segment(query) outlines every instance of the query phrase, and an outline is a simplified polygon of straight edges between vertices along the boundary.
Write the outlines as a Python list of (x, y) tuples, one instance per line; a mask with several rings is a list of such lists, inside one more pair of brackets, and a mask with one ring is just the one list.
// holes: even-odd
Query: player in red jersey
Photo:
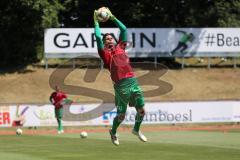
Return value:
[(49, 99), (51, 103), (55, 106), (55, 116), (57, 120), (58, 126), (58, 134), (64, 133), (62, 122), (63, 110), (63, 105), (65, 100), (67, 100), (67, 98), (66, 94), (61, 91), (60, 90), (59, 86), (55, 86), (55, 90), (51, 95)]
[(116, 133), (119, 126), (124, 119), (128, 104), (135, 107), (137, 112), (135, 119), (135, 123), (134, 127), (132, 131), (133, 134), (138, 136), (141, 141), (146, 142), (147, 138), (142, 134), (140, 130), (140, 126), (143, 120), (145, 114), (144, 105), (144, 100), (143, 93), (140, 87), (136, 78), (135, 78), (133, 70), (130, 64), (129, 59), (126, 52), (125, 52), (127, 40), (127, 30), (125, 25), (121, 22), (111, 13), (109, 9), (108, 9), (110, 17), (109, 19), (115, 23), (120, 30), (120, 36), (118, 42), (116, 43), (113, 37), (110, 33), (105, 34), (101, 40), (101, 34), (98, 20), (97, 19), (97, 10), (94, 11), (94, 21), (95, 33), (97, 44), (98, 52), (105, 65), (111, 73), (111, 78), (114, 83), (115, 97), (115, 104), (117, 108), (117, 115), (114, 119), (112, 128), (109, 130), (111, 137), (112, 143), (119, 146), (119, 141)]

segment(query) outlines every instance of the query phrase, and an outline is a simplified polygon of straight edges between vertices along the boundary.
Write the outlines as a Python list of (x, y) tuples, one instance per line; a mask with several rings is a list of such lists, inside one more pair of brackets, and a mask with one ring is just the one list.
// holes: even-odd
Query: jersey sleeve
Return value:
[(62, 97), (63, 99), (67, 98), (66, 94), (64, 93), (62, 93)]
[(120, 41), (125, 42), (127, 41), (127, 29), (125, 25), (119, 20), (116, 18), (113, 20), (116, 25), (120, 30), (119, 42)]
[(98, 50), (102, 50), (104, 47), (103, 42), (101, 38), (101, 33), (100, 29), (99, 24), (95, 24), (94, 30), (96, 39), (97, 45)]

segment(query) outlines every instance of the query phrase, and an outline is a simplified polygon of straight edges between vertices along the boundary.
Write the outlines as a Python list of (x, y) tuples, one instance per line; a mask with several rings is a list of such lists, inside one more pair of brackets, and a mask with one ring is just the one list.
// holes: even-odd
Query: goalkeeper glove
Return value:
[(112, 11), (108, 10), (110, 9), (106, 7), (107, 10), (109, 15), (109, 19), (113, 21), (113, 20), (117, 18), (110, 12)]

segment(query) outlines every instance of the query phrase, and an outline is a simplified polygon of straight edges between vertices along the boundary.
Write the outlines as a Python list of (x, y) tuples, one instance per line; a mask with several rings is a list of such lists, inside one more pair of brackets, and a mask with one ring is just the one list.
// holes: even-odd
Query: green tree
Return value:
[[(239, 11), (240, 4), (239, 0), (234, 0), (230, 1), (224, 0), (158, 0), (133, 0), (129, 1), (125, 0), (120, 1), (118, 0), (99, 0), (94, 2), (92, 1), (88, 1), (68, 0), (62, 2), (66, 9), (62, 12), (61, 16), (66, 27), (92, 27), (92, 14), (93, 10), (98, 8), (102, 6), (106, 6), (110, 8), (115, 15), (120, 19), (129, 27), (238, 27), (240, 22), (238, 17), (240, 10)], [(108, 27), (111, 26), (111, 23), (108, 22), (100, 25)], [(71, 17), (76, 17), (75, 19), (71, 19)]]
[(62, 5), (56, 0), (2, 0), (0, 2), (0, 18), (1, 16), (0, 27), (1, 31), (0, 36), (1, 53), (0, 66), (12, 66), (29, 63), (33, 62), (37, 60), (37, 48), (39, 48), (39, 44), (42, 47), (44, 28), (55, 27), (59, 26), (58, 19), (58, 14), (59, 10), (63, 9)]
[(218, 17), (218, 18), (217, 22), (218, 26), (225, 27), (239, 27), (240, 25), (240, 18), (239, 16), (240, 12), (239, 7), (240, 9), (240, 1), (238, 0), (233, 0), (231, 1), (216, 1), (215, 4), (215, 9), (217, 13)]

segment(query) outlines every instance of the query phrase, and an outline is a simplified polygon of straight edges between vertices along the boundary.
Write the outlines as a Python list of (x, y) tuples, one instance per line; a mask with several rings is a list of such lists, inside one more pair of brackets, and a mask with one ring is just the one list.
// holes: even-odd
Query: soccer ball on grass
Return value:
[(16, 131), (16, 135), (22, 135), (23, 132), (22, 129), (18, 128)]
[(80, 134), (80, 137), (83, 138), (87, 138), (88, 135), (86, 131), (82, 131)]

